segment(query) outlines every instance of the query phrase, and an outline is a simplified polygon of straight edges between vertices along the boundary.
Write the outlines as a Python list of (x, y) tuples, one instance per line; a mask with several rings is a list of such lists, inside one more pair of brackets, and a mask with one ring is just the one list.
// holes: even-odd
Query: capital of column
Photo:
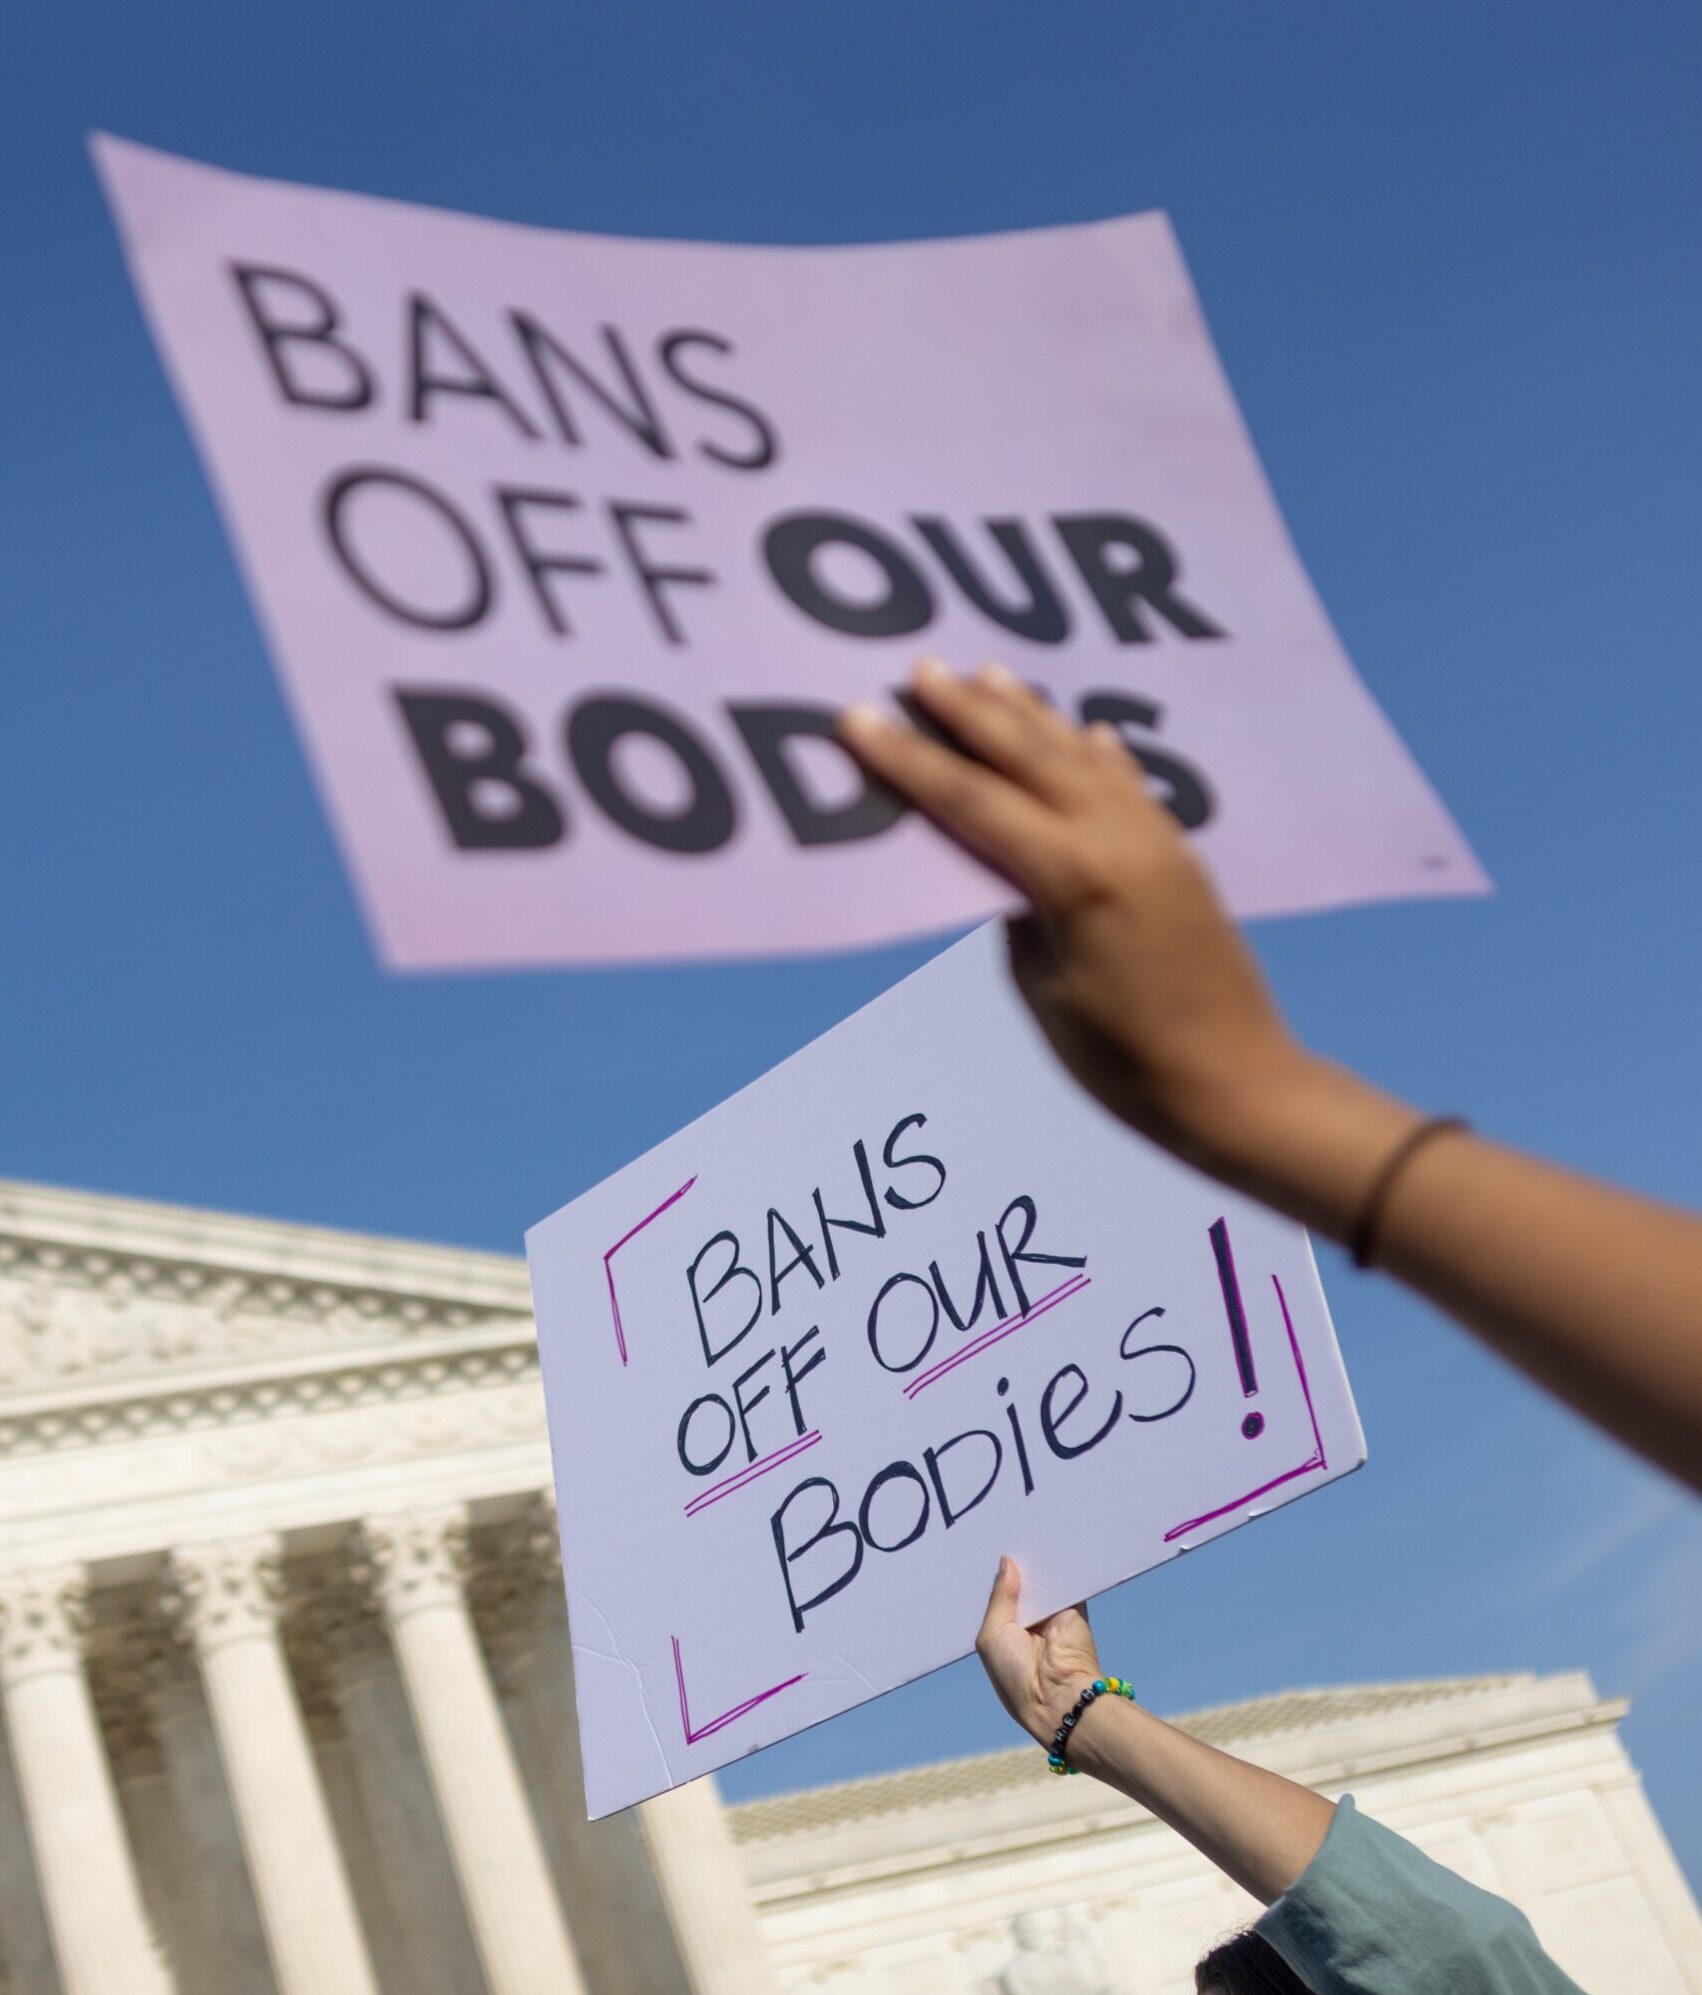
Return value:
[(0, 1684), (8, 1690), (31, 1677), (52, 1672), (71, 1672), (81, 1670), (89, 1622), (87, 1574), (79, 1563), (15, 1569), (0, 1573)]
[(352, 1570), (357, 1582), (366, 1587), (389, 1623), (430, 1608), (465, 1607), (465, 1579), (470, 1562), (466, 1506), (455, 1504), (368, 1518), (360, 1524), (352, 1546)]
[(168, 1556), (163, 1600), (168, 1617), (180, 1636), (204, 1656), (235, 1641), (274, 1637), (284, 1590), (281, 1537), (273, 1533), (258, 1533), (225, 1540), (174, 1548)]

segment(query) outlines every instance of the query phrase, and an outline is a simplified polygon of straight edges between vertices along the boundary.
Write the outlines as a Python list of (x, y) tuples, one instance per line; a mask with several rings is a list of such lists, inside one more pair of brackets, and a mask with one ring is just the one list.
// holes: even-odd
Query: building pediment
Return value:
[(0, 1183), (0, 1394), (49, 1391), (93, 1379), (156, 1379), (163, 1373), (223, 1365), (239, 1371), (284, 1357), (325, 1361), (377, 1351), (408, 1355), (427, 1342), (479, 1331), (530, 1335), (530, 1304), (523, 1264), (514, 1260)]
[(343, 1473), (387, 1471), (544, 1443), (544, 1416), (526, 1271), (521, 1260), (0, 1182), (0, 1520), (27, 1529), (34, 1521), (81, 1512), (94, 1527), (90, 1543), (122, 1542), (125, 1507), (189, 1500), (221, 1488), (296, 1482), (311, 1514), (314, 1484)]

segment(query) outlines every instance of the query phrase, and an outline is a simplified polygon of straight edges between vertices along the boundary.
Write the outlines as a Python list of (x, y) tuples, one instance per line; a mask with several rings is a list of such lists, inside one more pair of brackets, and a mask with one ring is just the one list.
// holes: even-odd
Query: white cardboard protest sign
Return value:
[(829, 737), (833, 713), (853, 698), (884, 698), (923, 649), (965, 664), (997, 654), (1076, 714), (1118, 723), (1244, 915), (1485, 889), (1479, 865), (1344, 655), (1293, 551), (1226, 382), (1164, 216), (968, 239), (841, 248), (756, 248), (578, 235), (246, 177), (104, 137), (95, 152), (146, 312), (208, 469), (379, 951), (396, 968), (727, 956), (871, 943), (976, 920), (1008, 904), (1008, 890), (862, 779)]
[(1021, 1562), (1025, 1620), (1101, 1591), (1360, 1466), (1364, 1443), (1305, 1233), (1177, 1164), (1107, 1116), (1060, 1068), (1014, 993), (992, 928), (972, 936), (727, 1102), (534, 1228), (527, 1239), (554, 1458), (589, 1811), (595, 1817), (716, 1768), (968, 1653), (1002, 1552)]

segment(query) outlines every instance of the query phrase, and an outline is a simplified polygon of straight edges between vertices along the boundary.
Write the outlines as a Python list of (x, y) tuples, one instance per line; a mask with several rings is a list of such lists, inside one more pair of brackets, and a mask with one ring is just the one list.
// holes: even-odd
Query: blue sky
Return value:
[[(1040, 225), (1166, 207), (1298, 543), (1352, 654), (1498, 878), (1496, 899), (1266, 924), (1255, 939), (1301, 1030), (1385, 1083), (1510, 1139), (1680, 1202), (1702, 1204), (1694, 760), (1702, 719), (1693, 613), (1702, 417), (1696, 357), (1702, 321), (1702, 13), (1673, 3), (1226, 0), (1000, 1), (653, 0), (248, 6), (17, 0), (0, 46), (0, 398), (0, 1174), (510, 1251), (526, 1226), (883, 989), (926, 950), (676, 971), (389, 980), (370, 957), (191, 448), (141, 326), (82, 146), (94, 125), (246, 170), (572, 227), (757, 241), (862, 240)], [(1171, 1711), (1292, 1686), (1459, 1672), (1583, 1668), (1634, 1704), (1626, 1736), (1684, 1862), (1702, 1878), (1702, 1525), (1696, 1505), (1545, 1401), (1416, 1303), (1325, 1255), (1325, 1271), (1372, 1449), (1367, 1472), (1112, 1595), (1097, 1612), (1106, 1659)], [(751, 1760), (724, 1781), (737, 1796), (1008, 1743), (1013, 1735), (970, 1664)]]

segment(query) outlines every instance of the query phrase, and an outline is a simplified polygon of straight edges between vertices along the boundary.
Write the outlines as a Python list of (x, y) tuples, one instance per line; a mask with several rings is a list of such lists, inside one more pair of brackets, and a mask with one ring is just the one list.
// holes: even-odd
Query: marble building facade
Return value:
[[(1034, 1754), (1003, 1754), (724, 1811), (707, 1780), (595, 1826), (583, 1821), (547, 1450), (525, 1271), (519, 1261), (15, 1185), (0, 1188), (0, 1995), (761, 1995), (791, 1987), (902, 1995), (1141, 1995), (1182, 1988), (1193, 1950), (1242, 1914), (1169, 1832), (1082, 1782), (1046, 1782)], [(1453, 1863), (1518, 1898), (1595, 1995), (1702, 1991), (1702, 1924), (1616, 1735), (1622, 1710), (1577, 1677), (1410, 1686), (1266, 1701), (1191, 1722), (1327, 1790), (1346, 1787)]]
[[(731, 1811), (733, 1829), (782, 1988), (870, 1995), (1192, 1995), (1192, 1965), (1206, 1946), (1251, 1922), (1259, 1907), (1160, 1823), (1092, 1782), (1050, 1779), (1033, 1749), (1020, 1749), (753, 1803)], [(1551, 1952), (1591, 1995), (1688, 1995), (1702, 1988), (1702, 1920), (1617, 1735), (1625, 1703), (1600, 1697), (1583, 1674), (1420, 1682), (1296, 1693), (1195, 1714), (1179, 1722), (1197, 1735), (1333, 1796), (1344, 1793), (1454, 1869), (1521, 1905)]]

